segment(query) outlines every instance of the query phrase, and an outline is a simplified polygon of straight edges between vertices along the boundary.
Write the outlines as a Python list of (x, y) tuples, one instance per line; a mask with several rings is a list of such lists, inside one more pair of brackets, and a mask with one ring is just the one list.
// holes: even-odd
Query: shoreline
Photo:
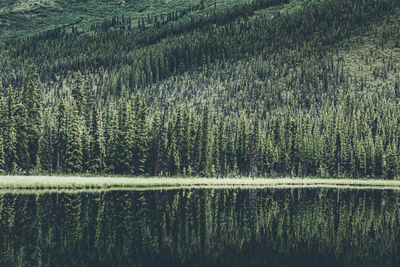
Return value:
[(194, 189), (209, 188), (221, 189), (228, 188), (310, 188), (366, 189), (400, 189), (400, 181), (396, 180), (348, 179), (306, 178), (237, 178), (157, 178), (95, 177), (63, 176), (0, 176), (0, 191), (18, 191), (65, 190), (146, 190), (192, 188)]

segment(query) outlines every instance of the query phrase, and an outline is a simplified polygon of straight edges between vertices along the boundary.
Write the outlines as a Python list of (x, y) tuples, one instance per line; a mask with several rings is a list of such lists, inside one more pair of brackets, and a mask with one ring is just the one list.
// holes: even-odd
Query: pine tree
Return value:
[(383, 144), (382, 139), (380, 136), (376, 136), (375, 147), (375, 153), (374, 157), (375, 165), (374, 173), (375, 177), (380, 178), (382, 177), (384, 173), (385, 163), (385, 158)]
[(18, 103), (15, 107), (15, 122), (16, 138), (17, 142), (16, 145), (17, 157), (18, 159), (17, 164), (21, 170), (28, 172), (29, 167), (28, 164), (30, 162), (29, 157), (30, 157), (29, 152), (28, 121), (28, 117), (26, 107), (22, 103)]
[(212, 177), (216, 177), (220, 176), (221, 172), (220, 171), (220, 161), (219, 163), (220, 157), (220, 147), (218, 139), (219, 133), (218, 134), (219, 128), (214, 127), (212, 128), (211, 129), (211, 135), (210, 133), (211, 139), (210, 151), (211, 155), (210, 158), (211, 158), (210, 162), (211, 166), (211, 175)]
[(257, 175), (258, 171), (257, 167), (257, 151), (258, 143), (257, 145), (258, 139), (259, 125), (258, 120), (254, 122), (253, 130), (250, 136), (249, 145), (249, 176), (253, 177)]
[(357, 156), (359, 164), (359, 168), (357, 172), (357, 177), (364, 177), (366, 173), (366, 153), (365, 146), (363, 141), (358, 141), (357, 144)]
[(146, 127), (147, 113), (147, 109), (145, 103), (141, 100), (139, 96), (137, 95), (134, 102), (134, 117), (133, 124), (135, 132), (133, 138), (134, 138), (133, 143), (133, 173), (137, 175), (144, 173), (145, 166), (145, 162), (147, 157), (147, 141), (148, 143)]
[(0, 133), (0, 175), (5, 173), (6, 167), (5, 159), (5, 155), (4, 148), (3, 139)]
[(209, 125), (208, 127), (209, 117), (208, 106), (205, 106), (203, 109), (202, 119), (200, 131), (200, 150), (199, 167), (199, 171), (201, 175), (207, 175), (208, 162), (209, 134), (208, 136), (209, 130)]
[(60, 100), (58, 103), (56, 113), (56, 163), (57, 173), (61, 172), (64, 165), (65, 153), (66, 149), (67, 137), (67, 121), (66, 110), (64, 100)]
[(240, 173), (240, 175), (246, 175), (246, 171), (248, 166), (249, 166), (248, 155), (248, 138), (246, 126), (246, 119), (243, 114), (239, 120), (239, 121), (236, 133), (236, 154), (237, 166)]
[(82, 114), (82, 108), (86, 106), (83, 87), (83, 77), (81, 73), (80, 72), (76, 72), (74, 76), (74, 82), (71, 93), (73, 98), (75, 101), (78, 111), (79, 116), (83, 115)]
[[(15, 126), (16, 126), (16, 111), (15, 96), (10, 86), (8, 90), (6, 105), (6, 121), (4, 131), (4, 139), (5, 165), (5, 169), (7, 173), (15, 173), (17, 170), (17, 164), (18, 160), (17, 155), (17, 134)], [(20, 140), (19, 144), (25, 140)]]
[(101, 117), (97, 110), (96, 106), (94, 104), (92, 112), (92, 116), (90, 132), (91, 137), (90, 152), (90, 172), (97, 174), (102, 172), (104, 168), (104, 164), (105, 152), (101, 130), (101, 123), (100, 119)]
[(120, 169), (122, 173), (127, 174), (134, 174), (134, 156), (135, 158), (134, 152), (136, 133), (135, 123), (133, 115), (134, 116), (131, 105), (127, 105), (127, 109), (126, 110), (127, 114), (126, 121), (126, 127), (120, 127)]
[(399, 165), (398, 161), (397, 148), (396, 144), (392, 143), (393, 144), (389, 144), (386, 150), (386, 155), (385, 157), (386, 161), (385, 176), (390, 179), (396, 178), (398, 175)]
[(371, 133), (369, 134), (368, 134), (366, 142), (366, 175), (372, 178), (375, 167), (375, 160), (374, 162), (375, 154), (375, 150)]
[(265, 161), (266, 171), (269, 175), (274, 171), (275, 159), (275, 153), (273, 144), (270, 135), (268, 135), (265, 144)]
[(119, 147), (118, 143), (119, 139), (119, 129), (117, 115), (116, 113), (112, 114), (111, 114), (109, 119), (110, 121), (110, 125), (108, 129), (107, 128), (108, 133), (107, 134), (108, 138), (106, 140), (106, 149), (105, 158), (106, 172), (109, 173), (115, 173), (115, 174), (119, 173), (119, 162), (117, 161), (119, 158), (118, 151)]
[[(82, 171), (86, 173), (87, 172), (89, 171), (90, 165), (90, 161), (91, 157), (90, 152), (90, 146), (92, 142), (90, 132), (90, 130), (86, 125), (85, 121), (81, 121), (81, 128), (82, 152)], [(79, 117), (82, 118), (82, 116)]]
[(43, 126), (41, 130), (41, 136), (39, 142), (39, 151), (38, 153), (40, 161), (41, 166), (48, 171), (48, 172), (51, 176), (53, 172), (53, 138), (51, 126), (50, 116), (50, 112), (48, 110), (44, 113), (43, 120)]
[(153, 115), (153, 120), (152, 120), (150, 129), (148, 133), (149, 139), (149, 151), (148, 149), (149, 156), (146, 161), (146, 172), (152, 175), (157, 175), (159, 170), (158, 171), (159, 161), (160, 152), (161, 154), (160, 148), (162, 140), (161, 129), (161, 120), (160, 115), (158, 111), (156, 111)]
[(216, 153), (215, 153), (214, 157), (219, 157), (215, 159), (216, 164), (215, 168), (217, 173), (220, 175), (225, 175), (226, 173), (226, 165), (225, 163), (226, 159), (225, 155), (227, 148), (226, 149), (225, 127), (224, 120), (220, 117), (217, 130), (217, 134), (215, 138), (215, 143), (214, 148)]
[(340, 158), (341, 166), (340, 170), (343, 174), (350, 175), (351, 163), (351, 148), (349, 132), (348, 128), (348, 124), (345, 120), (341, 126), (342, 128), (340, 132)]
[(176, 175), (178, 172), (180, 168), (179, 153), (177, 147), (177, 142), (176, 137), (174, 131), (174, 123), (172, 119), (171, 119), (167, 121), (166, 136), (166, 150), (165, 148), (166, 154), (166, 164), (167, 170), (169, 174)]
[(29, 175), (30, 168), (33, 168), (36, 164), (37, 155), (39, 147), (40, 130), (41, 118), (41, 94), (42, 86), (35, 66), (30, 67), (28, 79), (23, 91), (23, 96), (22, 103), (26, 109), (27, 115), (26, 124), (27, 146), (28, 153), (26, 155), (26, 162), (25, 167)]
[(131, 109), (131, 105), (129, 105), (128, 95), (126, 89), (122, 88), (121, 98), (119, 99), (117, 112), (118, 120), (118, 138), (117, 143), (118, 147), (117, 150), (118, 152), (115, 159), (116, 167), (117, 172), (122, 174), (126, 174), (130, 173), (131, 169), (130, 168), (132, 164), (133, 143), (133, 137), (134, 133), (132, 113)]
[[(175, 122), (174, 133), (173, 132), (174, 137), (176, 140), (176, 150), (177, 155), (179, 158), (179, 165), (184, 162), (183, 150), (183, 145), (184, 134), (183, 130), (182, 113), (180, 105), (177, 109)], [(182, 165), (182, 169), (184, 167), (183, 163)]]
[(82, 171), (82, 138), (82, 134), (80, 118), (78, 109), (74, 99), (70, 105), (70, 122), (68, 130), (67, 140), (66, 147), (65, 164), (65, 168), (68, 173), (78, 173)]
[(184, 108), (183, 111), (182, 117), (181, 124), (179, 127), (181, 132), (181, 139), (179, 140), (180, 144), (179, 148), (179, 152), (181, 159), (180, 158), (181, 166), (181, 167), (187, 169), (190, 160), (189, 147), (190, 146), (189, 141), (189, 125), (190, 121), (189, 116), (189, 110), (188, 103), (186, 103)]

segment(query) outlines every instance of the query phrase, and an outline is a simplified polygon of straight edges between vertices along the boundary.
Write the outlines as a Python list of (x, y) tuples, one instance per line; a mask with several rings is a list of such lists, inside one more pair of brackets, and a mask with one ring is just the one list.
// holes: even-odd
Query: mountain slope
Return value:
[[(201, 16), (203, 13), (212, 12), (215, 8), (220, 9), (239, 4), (241, 0), (225, 0), (209, 1), (191, 0), (187, 1), (181, 0), (153, 0), (149, 1), (141, 0), (137, 1), (131, 0), (29, 0), (25, 1), (13, 0), (6, 0), (0, 3), (0, 41), (9, 40), (16, 38), (24, 37), (65, 25), (69, 27), (74, 26), (81, 30), (88, 30), (93, 23), (97, 23), (116, 15), (130, 17), (133, 22), (133, 26), (136, 27), (139, 19), (143, 19), (147, 20), (148, 16), (156, 16), (156, 15), (180, 12), (190, 9), (185, 16), (179, 19), (187, 19), (191, 17)], [(146, 21), (146, 26), (151, 24)]]
[[(4, 95), (0, 122), (3, 138), (8, 145), (13, 143), (9, 123), (11, 117), (14, 122), (11, 126), (18, 140), (26, 140), (26, 145), (15, 144), (16, 160), (5, 164), (5, 172), (15, 172), (15, 165), (25, 171), (106, 173), (139, 175), (262, 176), (307, 176), (396, 178), (400, 173), (400, 121), (399, 32), (400, 2), (392, 0), (334, 0), (302, 2), (293, 1), (263, 0), (225, 9), (188, 20), (177, 19), (173, 24), (158, 24), (154, 17), (152, 30), (129, 28), (130, 21), (119, 15), (92, 25), (88, 30), (59, 28), (28, 38), (8, 42), (1, 53), (2, 81)], [(37, 129), (31, 123), (32, 116), (42, 121)], [(29, 99), (37, 99), (38, 93), (42, 97), (33, 104)]]

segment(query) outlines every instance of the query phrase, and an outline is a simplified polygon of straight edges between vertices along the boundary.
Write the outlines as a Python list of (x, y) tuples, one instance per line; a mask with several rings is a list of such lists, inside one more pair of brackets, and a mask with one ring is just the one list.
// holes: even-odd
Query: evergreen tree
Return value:
[(273, 144), (270, 135), (268, 135), (268, 136), (265, 143), (265, 161), (266, 171), (269, 176), (274, 170), (275, 160), (275, 152)]
[(105, 150), (101, 130), (101, 123), (100, 119), (101, 117), (97, 110), (96, 106), (94, 104), (93, 107), (90, 132), (91, 137), (90, 152), (90, 160), (89, 169), (91, 173), (97, 174), (102, 172), (105, 166), (104, 167)]
[(119, 167), (119, 163), (118, 161), (119, 157), (118, 152), (119, 154), (119, 148), (118, 144), (119, 138), (119, 129), (117, 116), (116, 112), (110, 116), (109, 120), (111, 121), (110, 124), (109, 128), (106, 130), (108, 131), (107, 136), (105, 150), (106, 148), (105, 158), (106, 172), (108, 173), (112, 173), (116, 174), (120, 173)]
[[(5, 163), (5, 169), (7, 173), (15, 173), (17, 170), (17, 164), (18, 160), (17, 153), (17, 143), (16, 120), (16, 111), (15, 96), (10, 87), (8, 90), (6, 105), (6, 119), (4, 131), (4, 141)], [(23, 143), (25, 140), (20, 140), (19, 144)]]
[(390, 179), (396, 178), (398, 175), (399, 165), (398, 161), (397, 148), (396, 144), (392, 143), (393, 144), (389, 144), (386, 150), (386, 155), (385, 157), (386, 161), (385, 176)]
[(149, 156), (146, 161), (146, 172), (152, 175), (158, 175), (159, 173), (159, 160), (161, 152), (162, 154), (161, 148), (161, 144), (163, 140), (162, 136), (161, 127), (161, 120), (160, 115), (158, 111), (156, 111), (153, 115), (153, 119), (151, 122), (151, 126), (148, 133), (149, 139), (149, 151), (148, 149)]
[(74, 99), (70, 105), (70, 121), (68, 129), (67, 141), (66, 145), (65, 164), (65, 168), (68, 173), (72, 173), (76, 174), (82, 171), (82, 159), (83, 155), (82, 148), (82, 133), (79, 112), (76, 104)]
[(147, 110), (144, 100), (143, 102), (137, 94), (134, 103), (134, 113), (133, 126), (134, 130), (133, 143), (133, 174), (143, 174), (145, 169), (145, 163), (147, 156), (147, 149), (148, 143), (146, 126), (147, 114)]
[(82, 114), (83, 107), (87, 106), (86, 105), (85, 101), (85, 97), (83, 87), (83, 77), (81, 73), (80, 72), (76, 72), (74, 75), (74, 83), (71, 92), (73, 99), (74, 99), (77, 106), (79, 116), (83, 115)]
[(30, 67), (28, 79), (25, 85), (23, 92), (22, 104), (23, 104), (27, 114), (26, 123), (27, 149), (25, 167), (29, 175), (29, 172), (36, 164), (37, 155), (39, 147), (40, 130), (41, 122), (41, 96), (42, 86), (35, 66)]
[(126, 89), (122, 89), (121, 97), (118, 102), (117, 114), (118, 118), (118, 139), (117, 143), (118, 147), (117, 152), (118, 150), (116, 161), (116, 170), (121, 174), (127, 174), (131, 172), (131, 166), (133, 163), (132, 157), (133, 149), (133, 139), (134, 133), (132, 113), (131, 109), (131, 105), (129, 105), (128, 95)]
[(209, 134), (208, 136), (209, 130), (209, 125), (208, 127), (209, 117), (208, 106), (205, 106), (203, 110), (201, 125), (200, 130), (200, 151), (199, 166), (198, 170), (201, 175), (207, 175), (208, 171), (207, 169), (208, 167), (208, 162)]
[(50, 175), (52, 175), (53, 171), (53, 135), (51, 127), (50, 114), (51, 113), (47, 110), (44, 114), (43, 119), (43, 126), (41, 130), (41, 135), (39, 142), (39, 151), (38, 153), (40, 161), (41, 166), (46, 170), (47, 170)]
[(259, 129), (259, 125), (258, 120), (254, 122), (253, 130), (250, 137), (249, 146), (249, 172), (249, 176), (253, 177), (257, 175), (258, 171), (257, 167), (257, 151), (258, 143), (259, 137), (258, 139)]
[[(132, 109), (131, 101), (129, 101), (126, 106), (127, 118), (126, 116), (125, 126), (120, 127), (120, 168), (121, 172), (125, 174), (134, 174), (134, 166), (135, 162), (134, 157), (135, 157), (134, 152), (136, 137), (136, 132), (134, 116)], [(124, 122), (122, 119), (121, 123), (124, 124)]]
[(28, 124), (28, 120), (29, 120), (26, 108), (22, 103), (18, 103), (15, 107), (15, 118), (16, 140), (17, 140), (16, 145), (17, 157), (18, 159), (17, 164), (21, 171), (26, 171), (27, 173), (30, 167), (27, 165), (30, 161), (29, 159), (30, 155), (29, 150)]
[(6, 169), (5, 156), (4, 148), (3, 139), (0, 133), (0, 174), (4, 174)]
[(67, 126), (68, 122), (67, 120), (66, 109), (64, 100), (60, 100), (58, 103), (56, 113), (56, 138), (55, 142), (56, 144), (56, 163), (57, 173), (60, 173), (62, 171), (64, 164), (65, 155), (67, 140)]
[(374, 173), (375, 177), (380, 178), (382, 177), (384, 173), (385, 163), (385, 158), (383, 144), (382, 140), (380, 136), (378, 136), (376, 137), (375, 146), (375, 153), (374, 158), (375, 164)]

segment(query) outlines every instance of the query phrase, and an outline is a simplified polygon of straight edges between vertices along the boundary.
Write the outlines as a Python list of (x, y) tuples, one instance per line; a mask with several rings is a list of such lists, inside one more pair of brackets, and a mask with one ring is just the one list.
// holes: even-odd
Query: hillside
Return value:
[[(101, 4), (95, 0), (67, 5), (52, 15), (57, 19), (64, 11), (73, 14), (56, 22), (44, 17), (48, 26), (40, 25), (40, 19), (23, 29), (10, 20), (4, 43), (0, 55), (0, 77), (3, 87), (0, 103), (0, 169), (7, 173), (79, 173), (176, 176), (293, 176), (397, 178), (400, 174), (400, 77), (398, 72), (400, 60), (400, 2), (393, 0), (342, 0), (306, 1), (264, 0), (237, 3), (233, 1), (202, 2), (157, 1), (140, 11), (138, 7), (150, 2)], [(57, 8), (57, 2), (43, 2), (25, 13)], [(189, 10), (180, 14), (160, 15), (178, 7)], [(39, 32), (26, 38), (12, 38), (24, 31)], [(99, 10), (107, 5), (111, 7), (102, 19)], [(18, 4), (13, 4), (14, 13), (20, 15)], [(81, 21), (73, 19), (82, 16), (79, 12), (86, 13)], [(93, 13), (83, 12), (83, 8), (93, 9)]]
[(101, 22), (114, 16), (124, 16), (132, 19), (132, 27), (138, 27), (138, 21), (144, 19), (146, 26), (150, 27), (152, 23), (146, 19), (154, 16), (174, 14), (185, 12), (178, 18), (173, 21), (184, 20), (189, 20), (193, 17), (198, 17), (217, 10), (240, 4), (241, 0), (191, 0), (187, 1), (181, 0), (152, 0), (148, 1), (144, 0), (43, 0), (28, 0), (24, 1), (14, 0), (5, 0), (0, 2), (0, 41), (9, 40), (21, 37), (35, 34), (58, 27), (75, 27), (80, 31), (86, 31), (90, 29), (90, 25)]

